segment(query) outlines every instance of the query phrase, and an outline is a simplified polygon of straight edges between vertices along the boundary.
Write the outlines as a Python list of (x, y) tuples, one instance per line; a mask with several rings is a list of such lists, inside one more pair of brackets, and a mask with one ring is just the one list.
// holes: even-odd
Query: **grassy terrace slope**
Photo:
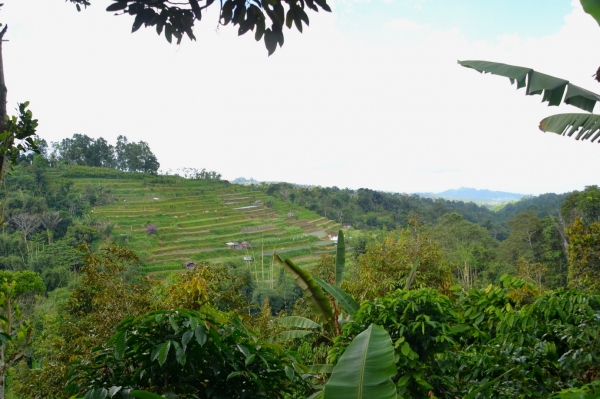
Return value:
[[(95, 168), (70, 168), (61, 172), (52, 172), (56, 178), (68, 178), (74, 182), (74, 189), (82, 191), (90, 186), (105, 193), (114, 202), (106, 204), (96, 204), (91, 212), (96, 220), (106, 220), (114, 224), (113, 237), (122, 244), (126, 243), (139, 254), (146, 264), (148, 273), (163, 275), (167, 272), (183, 270), (182, 264), (187, 261), (216, 263), (232, 261), (239, 263), (246, 256), (251, 256), (255, 261), (248, 265), (256, 270), (269, 270), (273, 251), (283, 252), (297, 260), (299, 264), (310, 267), (322, 252), (333, 250), (332, 242), (325, 240), (326, 235), (339, 229), (340, 225), (309, 210), (290, 206), (248, 186), (232, 185), (227, 183), (184, 179), (172, 176), (152, 176)], [(246, 250), (229, 249), (225, 244), (232, 241), (240, 242), (246, 241), (251, 244)], [(157, 225), (157, 234), (147, 235), (146, 225)], [(266, 198), (274, 203), (270, 208), (264, 205)]]

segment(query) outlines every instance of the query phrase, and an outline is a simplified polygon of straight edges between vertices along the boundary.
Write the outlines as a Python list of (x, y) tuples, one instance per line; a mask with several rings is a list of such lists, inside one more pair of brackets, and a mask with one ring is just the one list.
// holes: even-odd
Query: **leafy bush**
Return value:
[(398, 290), (376, 300), (363, 302), (358, 312), (354, 314), (354, 319), (342, 327), (342, 336), (335, 339), (335, 344), (329, 355), (331, 362), (337, 362), (346, 348), (358, 334), (365, 330), (372, 324), (383, 326), (388, 332), (394, 344), (398, 375), (394, 378), (400, 395), (418, 398), (427, 397), (429, 390), (446, 391), (452, 386), (452, 381), (445, 377), (444, 365), (438, 362), (438, 355), (456, 347), (454, 336), (466, 327), (457, 325), (458, 319), (454, 306), (449, 298), (432, 289), (422, 289), (410, 291)]
[(117, 333), (98, 351), (91, 364), (82, 364), (77, 367), (70, 389), (74, 392), (117, 390), (127, 392), (133, 389), (140, 389), (162, 394), (174, 394), (181, 398), (254, 398), (258, 397), (283, 398), (285, 394), (305, 385), (303, 381), (294, 371), (295, 358), (278, 346), (259, 340), (237, 318), (227, 322), (218, 321), (218, 316), (181, 309), (168, 311), (163, 310), (152, 312), (137, 318), (129, 317), (117, 326)]

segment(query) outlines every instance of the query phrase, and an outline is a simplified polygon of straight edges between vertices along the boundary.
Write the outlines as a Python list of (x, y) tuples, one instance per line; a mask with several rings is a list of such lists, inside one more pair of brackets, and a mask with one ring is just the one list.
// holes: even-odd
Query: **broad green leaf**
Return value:
[(580, 0), (582, 6), (585, 12), (592, 16), (600, 26), (600, 0)]
[(126, 347), (127, 330), (124, 331), (121, 331), (115, 341), (115, 359), (120, 360), (123, 358)]
[(564, 79), (558, 78), (535, 71), (533, 69), (505, 64), (486, 61), (469, 60), (467, 61), (457, 61), (462, 66), (474, 69), (483, 73), (489, 73), (509, 78), (512, 83), (517, 82), (517, 88), (526, 87), (526, 95), (532, 95), (543, 94), (543, 102), (548, 102), (548, 105), (553, 106), (559, 105), (561, 101), (589, 112), (592, 112), (597, 101), (600, 101), (600, 95), (594, 93), (572, 84), (568, 81)]
[(226, 380), (228, 380), (232, 378), (236, 377), (244, 372), (238, 371), (230, 373), (227, 377)]
[(408, 342), (404, 342), (402, 345), (401, 349), (401, 353), (405, 356), (408, 356), (411, 351), (410, 344), (409, 346)]
[(302, 338), (312, 334), (315, 332), (308, 330), (288, 330), (290, 331), (285, 331), (281, 333), (277, 336), (277, 342), (282, 342), (298, 338)]
[(294, 328), (311, 329), (320, 329), (321, 325), (307, 318), (299, 316), (285, 316), (287, 317), (282, 317), (278, 319), (279, 324), (284, 327)]
[(164, 364), (167, 358), (169, 350), (171, 346), (171, 341), (167, 341), (160, 345), (160, 349), (158, 351), (158, 361), (161, 366)]
[(339, 230), (338, 233), (337, 247), (336, 251), (335, 276), (335, 286), (339, 288), (344, 277), (345, 267), (345, 242), (343, 230)]
[(335, 298), (340, 305), (344, 308), (349, 315), (353, 315), (360, 307), (358, 303), (348, 294), (338, 287), (330, 284), (326, 282), (315, 276), (312, 276), (315, 281), (326, 291)]
[(206, 331), (202, 325), (197, 325), (195, 331), (195, 336), (198, 343), (202, 346), (206, 343), (207, 337)]
[(250, 356), (250, 352), (249, 351), (245, 346), (238, 344), (237, 346), (241, 353), (242, 352), (246, 358)]
[(164, 397), (156, 394), (145, 391), (139, 390), (134, 390), (129, 393), (130, 396), (134, 398), (141, 399), (164, 399)]
[(396, 388), (391, 379), (397, 372), (394, 357), (394, 352), (390, 335), (381, 327), (373, 324), (355, 338), (342, 355), (334, 369), (330, 378), (325, 386), (324, 399), (375, 399), (396, 399)]
[(329, 333), (333, 333), (335, 331), (334, 316), (328, 299), (325, 295), (322, 290), (312, 277), (307, 271), (296, 265), (289, 259), (282, 260), (276, 252), (273, 256), (293, 277), (295, 281), (301, 288), (312, 310), (322, 322), (325, 328)]
[(185, 332), (182, 337), (182, 345), (185, 347), (189, 343), (191, 339), (194, 335), (194, 331), (190, 330), (189, 330)]
[(600, 136), (600, 115), (575, 113), (569, 113), (567, 114), (559, 114), (550, 116), (544, 119), (540, 123), (540, 130), (546, 132), (550, 132), (569, 137), (573, 137), (577, 140), (590, 140), (590, 142), (595, 142)]
[(122, 387), (120, 386), (114, 386), (110, 388), (108, 392), (109, 397), (111, 397), (111, 398), (117, 393), (120, 391)]
[(184, 347), (178, 347), (176, 351), (176, 361), (184, 367), (187, 361), (187, 360)]
[(285, 366), (285, 373), (287, 377), (290, 381), (294, 381), (293, 380), (295, 374), (295, 372), (293, 368), (294, 367), (287, 366)]
[(256, 354), (251, 354), (251, 355), (247, 357), (245, 361), (245, 365), (247, 366), (253, 362), (256, 356)]

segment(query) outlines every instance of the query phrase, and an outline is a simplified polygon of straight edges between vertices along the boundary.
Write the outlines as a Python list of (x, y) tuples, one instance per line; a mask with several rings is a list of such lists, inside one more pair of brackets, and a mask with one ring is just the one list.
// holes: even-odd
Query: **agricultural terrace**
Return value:
[[(103, 168), (71, 167), (63, 171), (49, 171), (49, 180), (57, 182), (61, 178), (67, 178), (74, 183), (72, 188), (82, 193), (82, 201), (86, 201), (85, 193), (96, 192), (98, 200), (87, 215), (98, 223), (109, 223), (113, 225), (112, 237), (117, 243), (131, 247), (140, 257), (147, 273), (161, 278), (173, 272), (183, 272), (185, 262), (202, 263), (247, 262), (257, 280), (273, 284), (273, 275), (278, 276), (271, 254), (276, 251), (294, 259), (301, 266), (311, 268), (322, 253), (334, 251), (334, 244), (327, 235), (336, 235), (341, 225), (304, 208), (294, 206), (272, 197), (250, 186), (235, 185), (220, 181), (190, 180), (175, 176), (154, 176), (138, 173), (129, 173)], [(236, 248), (226, 243), (245, 243), (244, 248)]]

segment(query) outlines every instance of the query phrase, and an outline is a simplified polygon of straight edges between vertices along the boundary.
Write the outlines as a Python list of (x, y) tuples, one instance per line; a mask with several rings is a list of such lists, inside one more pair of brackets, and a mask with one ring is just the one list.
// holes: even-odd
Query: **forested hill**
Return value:
[(359, 229), (379, 229), (384, 226), (391, 231), (407, 227), (408, 219), (418, 216), (422, 223), (432, 226), (436, 225), (440, 217), (446, 214), (455, 212), (461, 215), (468, 221), (484, 227), (496, 238), (501, 241), (508, 237), (509, 231), (508, 222), (521, 212), (534, 211), (540, 219), (550, 215), (558, 216), (566, 194), (545, 194), (534, 197), (526, 197), (505, 206), (497, 212), (471, 202), (465, 201), (423, 197), (416, 194), (389, 193), (363, 188), (355, 190), (332, 187), (301, 187), (288, 183), (273, 183), (260, 186), (266, 193), (277, 197), (293, 206), (304, 207), (315, 211), (321, 215), (352, 226)]
[(526, 197), (516, 202), (507, 204), (499, 210), (497, 211), (498, 219), (499, 220), (507, 221), (513, 219), (517, 214), (528, 211), (533, 211), (540, 217), (545, 217), (549, 215), (556, 216), (561, 211), (561, 207), (568, 193), (560, 194), (548, 193), (533, 197)]

